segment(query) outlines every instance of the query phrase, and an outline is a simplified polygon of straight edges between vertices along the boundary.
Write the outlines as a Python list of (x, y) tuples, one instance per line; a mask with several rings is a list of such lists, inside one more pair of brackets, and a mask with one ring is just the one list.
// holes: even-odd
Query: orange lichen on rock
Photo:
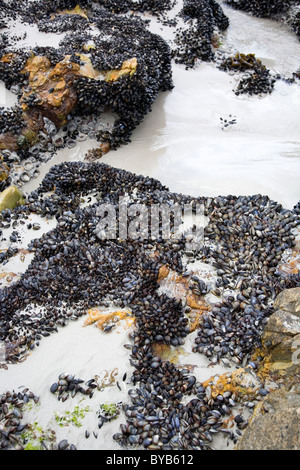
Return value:
[(22, 72), (24, 73), (29, 72), (29, 79), (31, 82), (35, 82), (38, 73), (41, 72), (49, 71), (51, 67), (51, 66), (50, 62), (48, 58), (44, 56), (36, 56), (32, 55), (27, 61), (27, 62)]
[(9, 276), (10, 277), (12, 278), (17, 277), (17, 274), (16, 274), (12, 272), (2, 272), (4, 273), (0, 273), (0, 280)]
[[(55, 14), (60, 15), (64, 15), (68, 14), (69, 15), (77, 15), (81, 16), (86, 19), (88, 19), (88, 17), (85, 11), (79, 6), (81, 5), (76, 5), (76, 7), (72, 9), (70, 9), (59, 11)], [(52, 15), (52, 20), (55, 16), (56, 15)]]
[(297, 258), (291, 261), (285, 265), (284, 269), (282, 269), (285, 273), (290, 274), (298, 274), (300, 269), (300, 254)]
[(67, 115), (72, 111), (77, 101), (77, 97), (72, 85), (73, 81), (79, 74), (79, 65), (70, 61), (70, 56), (66, 56), (63, 61), (59, 62), (55, 67), (52, 67), (48, 58), (44, 56), (33, 56), (28, 59), (22, 73), (29, 73), (29, 82), (28, 91), (24, 91), (20, 103), (24, 112), (29, 109), (27, 102), (33, 94), (35, 97), (35, 105), (40, 110), (42, 114), (49, 118), (59, 127), (65, 123)]
[(189, 324), (189, 328), (191, 333), (198, 329), (201, 321), (202, 316), (205, 310), (206, 311), (210, 309), (204, 305), (202, 308), (196, 310), (192, 310), (188, 315)]
[(97, 69), (95, 69), (89, 56), (84, 54), (80, 54), (76, 53), (76, 55), (80, 58), (81, 64), (79, 70), (79, 74), (82, 76), (93, 79), (97, 79), (101, 74)]
[[(23, 93), (21, 100), (22, 107), (25, 111), (28, 107), (24, 99), (34, 93), (37, 95), (40, 100), (37, 106), (50, 106), (58, 107), (63, 105), (66, 98), (71, 96), (73, 99), (74, 92), (71, 86), (73, 81), (79, 74), (80, 69), (79, 65), (70, 61), (71, 56), (66, 56), (63, 60), (52, 67), (48, 58), (44, 56), (31, 56), (28, 60), (22, 72), (25, 73), (29, 73), (29, 91)], [(71, 106), (67, 106), (66, 110), (70, 107)]]
[(138, 63), (136, 58), (132, 58), (125, 61), (123, 63), (120, 69), (113, 70), (107, 71), (102, 72), (106, 81), (109, 82), (114, 82), (118, 80), (122, 77), (127, 75), (132, 76), (136, 71)]
[(295, 249), (292, 254), (291, 256), (291, 260), (280, 266), (279, 270), (289, 275), (298, 274), (300, 271), (300, 251), (296, 249)]
[(133, 324), (135, 320), (131, 315), (130, 311), (116, 311), (105, 313), (98, 308), (93, 308), (88, 310), (88, 317), (85, 321), (83, 326), (85, 327), (95, 323), (99, 329), (103, 330), (108, 324), (112, 322), (116, 323), (122, 320), (125, 320), (125, 328), (130, 328)]
[(226, 373), (219, 376), (213, 377), (204, 382), (203, 385), (205, 388), (209, 386), (211, 389), (211, 396), (214, 400), (218, 395), (222, 395), (228, 391), (235, 394), (236, 396), (241, 398), (245, 396), (252, 396), (256, 394), (260, 386), (260, 382), (258, 378), (252, 373), (247, 369), (243, 368), (239, 368), (234, 371), (230, 373)]
[(90, 149), (86, 154), (84, 158), (84, 160), (91, 162), (95, 161), (101, 158), (102, 156), (110, 151), (110, 144), (107, 142), (102, 142), (104, 143), (100, 143), (98, 148)]
[[(80, 59), (81, 66), (71, 60), (71, 55), (66, 55), (63, 60), (53, 66), (46, 56), (32, 54), (28, 59), (21, 73), (26, 74), (28, 78), (28, 85), (23, 88), (23, 93), (19, 103), (23, 113), (24, 127), (19, 136), (8, 132), (0, 136), (0, 151), (6, 149), (16, 151), (20, 148), (26, 148), (35, 144), (38, 140), (38, 134), (40, 130), (44, 130), (44, 118), (48, 118), (58, 129), (67, 123), (67, 118), (74, 109), (77, 103), (77, 95), (74, 85), (75, 79), (81, 76), (91, 79), (105, 81), (112, 83), (124, 76), (131, 76), (136, 72), (138, 64), (136, 58), (125, 60), (120, 69), (101, 71), (95, 69), (89, 56), (84, 54), (76, 54)], [(0, 62), (10, 65), (18, 57), (18, 53), (10, 53), (2, 56)], [(86, 15), (79, 6), (72, 10), (61, 13)], [(100, 148), (102, 156), (110, 150), (109, 144), (104, 142)]]
[[(73, 84), (76, 77), (80, 76), (95, 79), (102, 74), (94, 68), (89, 57), (83, 54), (76, 54), (80, 57), (81, 65), (71, 62), (71, 55), (66, 55), (64, 59), (58, 63), (53, 67), (47, 57), (31, 55), (21, 73), (29, 73), (29, 84), (20, 101), (23, 111), (29, 111), (28, 101), (34, 94), (35, 105), (41, 112), (44, 115), (53, 121), (56, 126), (60, 127), (65, 124), (67, 116), (73, 109), (77, 101), (77, 96)], [(106, 71), (102, 73), (104, 80), (113, 81), (124, 75), (132, 74), (135, 72), (137, 64), (136, 59), (132, 59), (124, 62), (120, 70)]]
[(15, 281), (20, 278), (20, 274), (18, 274), (11, 272), (3, 272), (1, 273), (0, 274), (0, 281), (4, 281), (5, 283), (10, 284), (14, 279)]

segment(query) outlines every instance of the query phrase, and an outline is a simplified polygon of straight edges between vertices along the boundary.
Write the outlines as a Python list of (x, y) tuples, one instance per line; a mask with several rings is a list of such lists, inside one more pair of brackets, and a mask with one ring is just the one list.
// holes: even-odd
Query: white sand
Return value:
[[(0, 288), (17, 281), (22, 273), (24, 273), (32, 260), (34, 256), (34, 253), (27, 252), (28, 244), (35, 238), (39, 238), (44, 234), (56, 227), (56, 220), (43, 218), (35, 214), (31, 214), (26, 221), (24, 225), (19, 225), (17, 229), (18, 234), (18, 238), (17, 242), (11, 243), (9, 239), (10, 236), (14, 230), (12, 226), (8, 229), (5, 230), (5, 239), (2, 239), (0, 250), (5, 250), (11, 246), (25, 251), (20, 251), (17, 255), (9, 259), (7, 263), (2, 266), (1, 265), (0, 274), (7, 273), (10, 278), (10, 272), (17, 275), (11, 279), (13, 280), (8, 282), (7, 277), (0, 278)], [(27, 229), (28, 224), (37, 224), (40, 226), (40, 230)]]
[[(201, 63), (193, 70), (185, 71), (184, 66), (174, 65), (174, 91), (160, 94), (153, 106), (153, 110), (133, 134), (132, 143), (104, 156), (101, 161), (120, 168), (157, 178), (173, 191), (204, 196), (264, 193), (291, 209), (300, 197), (299, 183), (300, 169), (300, 89), (299, 84), (288, 85), (277, 80), (273, 94), (262, 97), (236, 96), (231, 90), (237, 86), (236, 78), (218, 70), (211, 64)], [(42, 341), (23, 364), (9, 365), (8, 370), (0, 370), (0, 392), (26, 386), (40, 397), (40, 405), (28, 410), (28, 421), (37, 421), (43, 429), (54, 428), (58, 440), (66, 438), (80, 449), (119, 449), (110, 436), (119, 431), (119, 422), (125, 422), (124, 416), (97, 431), (96, 411), (101, 403), (128, 402), (127, 389), (131, 386), (122, 383), (122, 376), (126, 371), (129, 378), (133, 370), (129, 362), (130, 352), (122, 346), (128, 342), (128, 332), (121, 325), (107, 335), (93, 326), (82, 328), (82, 318)], [(256, 54), (274, 71), (292, 74), (299, 65), (300, 44), (285, 26), (269, 20), (257, 19), (223, 6), (232, 23), (223, 39), (223, 49)], [(92, 400), (86, 398), (81, 401), (79, 396), (61, 403), (49, 392), (49, 388), (61, 372), (68, 372), (86, 380), (115, 368), (119, 371), (117, 377), (122, 391), (115, 385), (95, 394)], [(193, 337), (187, 339), (181, 364), (195, 364), (194, 374), (200, 382), (211, 376), (229, 370), (222, 365), (207, 368), (208, 360), (191, 352)], [(95, 141), (85, 141), (72, 150), (63, 150), (44, 167), (39, 178), (24, 187), (27, 192), (35, 188), (52, 165), (68, 160), (82, 160), (86, 151), (96, 146)], [(90, 408), (79, 429), (72, 424), (60, 428), (55, 420), (55, 412), (63, 414), (77, 405)], [(16, 101), (0, 82), (0, 105), (10, 106)], [(20, 274), (26, 266), (16, 257), (5, 266), (5, 273), (13, 269)], [(26, 45), (45, 38), (32, 27), (27, 29)], [(171, 30), (153, 21), (150, 27), (156, 32), (161, 32), (168, 40), (172, 40)], [(230, 115), (236, 118), (237, 124), (222, 130), (220, 118), (227, 119)], [(47, 34), (47, 45), (58, 44), (59, 37)], [(27, 231), (21, 246), (26, 248), (31, 234)], [(84, 437), (85, 429), (91, 432), (89, 440)], [(222, 440), (218, 444), (218, 448), (226, 446)], [(41, 232), (31, 233), (33, 237), (40, 236)], [(93, 430), (99, 434), (97, 440), (93, 435)], [(46, 227), (43, 223), (42, 230), (52, 229)]]

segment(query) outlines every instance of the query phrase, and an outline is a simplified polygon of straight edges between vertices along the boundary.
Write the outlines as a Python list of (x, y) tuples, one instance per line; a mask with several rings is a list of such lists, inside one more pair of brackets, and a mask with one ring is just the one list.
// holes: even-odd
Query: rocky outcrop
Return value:
[[(23, 15), (18, 9), (18, 14), (23, 22), (45, 26), (55, 18), (67, 18), (67, 23), (59, 26), (56, 32), (69, 31), (60, 42), (59, 49), (41, 45), (29, 50), (13, 48), (13, 44), (0, 46), (0, 78), (9, 90), (13, 86), (19, 91), (16, 109), (0, 110), (0, 150), (16, 151), (22, 159), (28, 157), (31, 147), (36, 145), (43, 150), (56, 149), (55, 135), (59, 128), (64, 136), (64, 146), (69, 139), (76, 140), (79, 131), (75, 117), (97, 116), (105, 112), (111, 113), (115, 120), (113, 126), (97, 126), (95, 138), (100, 142), (101, 155), (130, 141), (131, 134), (149, 112), (160, 91), (169, 91), (173, 88), (171, 59), (171, 48), (161, 37), (148, 31), (146, 23), (139, 18), (119, 16), (103, 8), (90, 8), (83, 10), (86, 5), (80, 4), (76, 7), (76, 2), (62, 1), (54, 4), (46, 2), (31, 2)], [(82, 29), (78, 22), (78, 18), (94, 29), (95, 34), (89, 34), (89, 28)], [(65, 128), (73, 118), (74, 130), (68, 134)], [(157, 2), (142, 2), (146, 9), (151, 5)], [(45, 120), (52, 123), (50, 132), (45, 124)], [(13, 124), (7, 123), (8, 117)], [(69, 24), (69, 19), (76, 22)], [(114, 7), (110, 1), (108, 6)], [(163, 5), (170, 4), (168, 0)]]
[(32, 56), (27, 62), (23, 72), (29, 74), (29, 91), (24, 91), (21, 100), (21, 108), (26, 112), (29, 108), (29, 103), (33, 102), (42, 115), (48, 117), (58, 128), (66, 123), (66, 119), (69, 113), (73, 110), (77, 100), (76, 94), (72, 87), (72, 83), (80, 70), (80, 65), (72, 63), (69, 56), (66, 57), (53, 68), (48, 58), (44, 56)]
[(300, 446), (300, 437), (299, 433), (300, 421), (300, 385), (298, 384), (288, 390), (284, 388), (271, 393), (258, 405), (250, 423), (243, 435), (237, 447), (237, 450), (299, 450)]
[(274, 309), (277, 310), (281, 310), (293, 313), (294, 314), (300, 318), (300, 288), (296, 288), (292, 289), (289, 289), (285, 290), (278, 295), (274, 303)]
[(279, 294), (274, 303), (275, 313), (268, 319), (262, 339), (265, 354), (265, 359), (260, 371), (261, 376), (277, 381), (278, 389), (268, 394), (256, 407), (252, 418), (237, 447), (238, 450), (293, 450), (300, 449), (300, 437), (299, 433), (300, 423), (300, 287), (288, 289)]
[(227, 29), (229, 25), (229, 20), (223, 11), (219, 3), (214, 0), (184, 0), (182, 9), (179, 14), (183, 19), (187, 27), (177, 29), (175, 40), (176, 47), (173, 51), (173, 55), (176, 63), (184, 64), (188, 68), (192, 67), (196, 64), (197, 60), (210, 61), (214, 59), (214, 47), (218, 42), (218, 34)]
[[(298, 360), (297, 348), (300, 349), (300, 288), (294, 288), (283, 291), (277, 298), (274, 303), (275, 312), (268, 320), (262, 340), (262, 343), (269, 352), (270, 371), (285, 370), (289, 374), (299, 367)], [(299, 357), (300, 359), (300, 350)]]

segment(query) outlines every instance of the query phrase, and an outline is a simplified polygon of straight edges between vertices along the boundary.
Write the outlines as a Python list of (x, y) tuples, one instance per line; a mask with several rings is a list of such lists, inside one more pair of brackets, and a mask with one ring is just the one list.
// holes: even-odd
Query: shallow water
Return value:
[[(277, 80), (273, 94), (261, 97), (236, 96), (232, 91), (237, 85), (236, 77), (219, 70), (212, 64), (201, 63), (193, 70), (186, 71), (184, 66), (174, 64), (173, 71), (175, 88), (170, 92), (161, 94), (151, 113), (134, 133), (131, 144), (105, 156), (101, 161), (127, 170), (156, 177), (173, 191), (204, 196), (265, 194), (291, 209), (300, 199), (300, 135), (299, 131), (300, 113), (300, 83), (290, 85)], [(230, 20), (230, 26), (222, 39), (221, 51), (255, 53), (272, 72), (292, 75), (300, 65), (300, 43), (286, 25), (270, 20), (256, 18), (222, 4)], [(152, 22), (151, 29), (171, 40), (170, 28)], [(236, 118), (236, 124), (223, 129), (221, 118), (231, 120), (230, 116)]]
[(225, 43), (223, 47), (231, 46), (243, 54), (253, 53), (272, 71), (277, 73), (290, 74), (298, 69), (300, 64), (300, 43), (296, 35), (283, 23), (269, 19), (255, 17), (230, 7), (224, 2), (220, 2), (224, 12), (230, 19), (230, 26), (224, 35)]
[[(132, 135), (132, 143), (102, 157), (101, 162), (137, 173), (154, 177), (176, 192), (204, 196), (265, 194), (281, 203), (287, 208), (292, 208), (300, 198), (299, 180), (300, 176), (300, 83), (288, 85), (283, 81), (276, 81), (274, 93), (262, 97), (236, 96), (233, 91), (237, 85), (237, 77), (218, 70), (214, 64), (200, 63), (192, 70), (186, 71), (184, 65), (173, 65), (173, 72), (175, 88), (170, 92), (161, 93), (153, 106), (152, 112), (148, 114)], [(221, 39), (221, 51), (232, 54), (236, 52), (254, 53), (274, 72), (291, 76), (300, 65), (300, 42), (287, 26), (275, 21), (257, 18), (231, 8), (223, 2), (223, 7), (230, 20), (230, 26)], [(78, 145), (73, 151), (60, 151), (47, 165), (47, 170), (54, 164), (67, 160), (83, 160), (84, 154), (89, 148), (96, 147), (97, 143), (93, 141)], [(43, 42), (47, 36), (47, 45), (57, 45), (61, 35), (39, 33), (30, 25), (26, 40), (20, 41), (21, 46)], [(161, 34), (171, 44), (174, 37), (174, 29), (152, 19), (149, 27), (153, 32)], [(11, 106), (16, 96), (5, 90), (2, 83), (0, 90), (0, 105)], [(24, 186), (25, 192), (33, 189), (42, 181), (41, 177)], [(236, 123), (224, 128), (220, 118), (229, 120), (235, 117)], [(176, 11), (180, 11), (182, 0), (177, 2)], [(46, 168), (41, 173), (45, 174)]]

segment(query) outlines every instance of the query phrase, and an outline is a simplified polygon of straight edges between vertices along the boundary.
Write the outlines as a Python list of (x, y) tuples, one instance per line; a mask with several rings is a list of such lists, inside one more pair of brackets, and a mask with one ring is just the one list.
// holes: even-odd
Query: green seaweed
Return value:
[(55, 439), (55, 433), (53, 430), (49, 429), (44, 430), (41, 426), (40, 427), (36, 421), (32, 424), (28, 424), (26, 431), (22, 432), (21, 437), (23, 441), (23, 446), (24, 450), (44, 450), (43, 442), (54, 441)]
[(110, 403), (106, 402), (105, 404), (101, 404), (100, 407), (100, 413), (102, 413), (105, 417), (107, 419), (110, 421), (116, 419), (120, 413), (120, 404)]
[(72, 412), (68, 411), (66, 411), (64, 415), (60, 415), (57, 413), (55, 413), (55, 420), (60, 427), (69, 426), (67, 425), (72, 424), (77, 427), (81, 427), (82, 425), (81, 421), (90, 410), (89, 406), (82, 408), (78, 406), (76, 406)]

